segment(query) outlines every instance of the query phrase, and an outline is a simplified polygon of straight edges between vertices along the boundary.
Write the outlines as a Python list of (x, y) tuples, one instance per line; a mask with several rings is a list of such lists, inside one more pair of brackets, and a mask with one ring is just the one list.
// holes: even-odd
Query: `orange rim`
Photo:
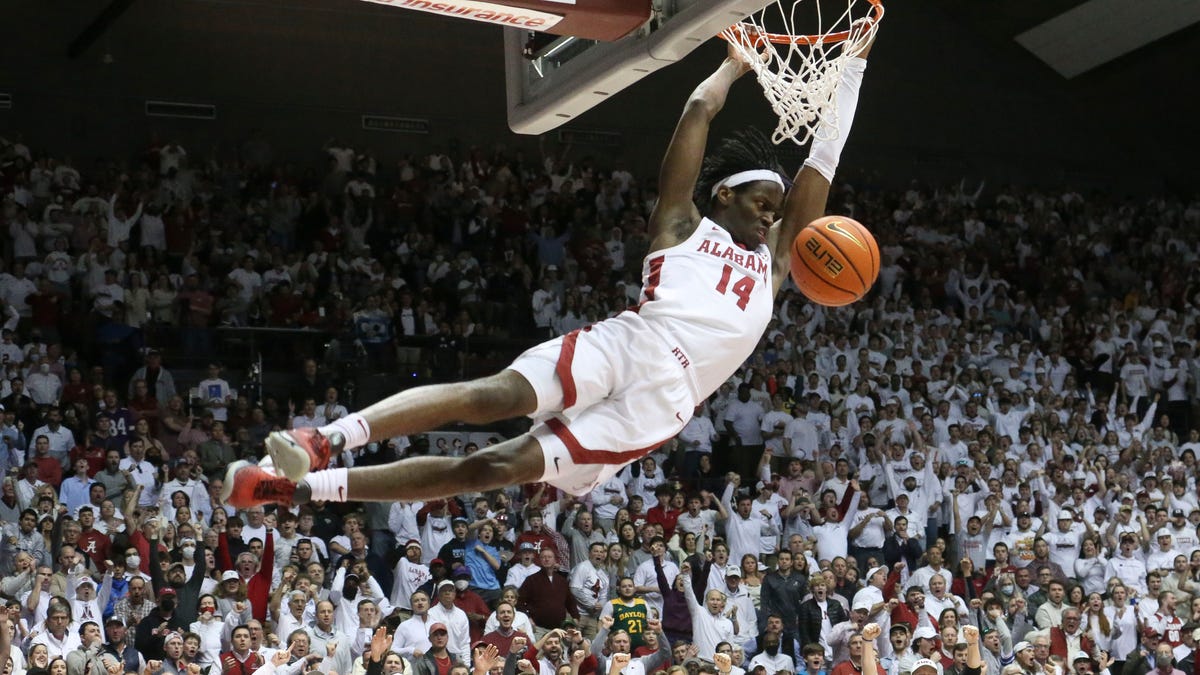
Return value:
[[(830, 44), (844, 41), (850, 38), (851, 31), (847, 30), (825, 35), (794, 35), (783, 33), (773, 33), (763, 32), (744, 22), (740, 22), (730, 27), (729, 31), (738, 34), (740, 41), (749, 46), (756, 46), (766, 42), (777, 44), (794, 44), (805, 45)], [(884, 8), (881, 0), (867, 0), (872, 6), (872, 14), (867, 19), (874, 24), (881, 19), (884, 13)], [(724, 31), (720, 36), (723, 39), (730, 40)]]

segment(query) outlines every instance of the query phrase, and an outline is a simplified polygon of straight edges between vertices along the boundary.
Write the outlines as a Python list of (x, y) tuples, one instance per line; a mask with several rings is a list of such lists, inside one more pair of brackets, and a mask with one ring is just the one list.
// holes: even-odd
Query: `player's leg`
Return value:
[(537, 395), (527, 379), (515, 371), (505, 370), (498, 374), (466, 382), (425, 386), (399, 392), (362, 410), (318, 429), (300, 429), (273, 433), (266, 439), (266, 447), (278, 472), (297, 482), (312, 471), (326, 468), (331, 456), (346, 448), (356, 448), (371, 441), (430, 431), (452, 422), (482, 424), (531, 414), (537, 407)]
[(512, 370), (505, 370), (495, 375), (466, 382), (418, 387), (395, 394), (358, 412), (366, 420), (370, 429), (370, 440), (378, 440), (433, 430), (451, 422), (482, 424), (529, 415), (537, 407), (537, 399), (533, 388), (524, 377)]
[(544, 455), (538, 441), (528, 433), (464, 457), (416, 457), (383, 465), (313, 472), (298, 484), (275, 474), (270, 469), (239, 461), (228, 469), (225, 482), (225, 502), (239, 508), (268, 503), (298, 504), (314, 500), (343, 501), (425, 501), (453, 496), (466, 492), (480, 492), (539, 480), (544, 474)]

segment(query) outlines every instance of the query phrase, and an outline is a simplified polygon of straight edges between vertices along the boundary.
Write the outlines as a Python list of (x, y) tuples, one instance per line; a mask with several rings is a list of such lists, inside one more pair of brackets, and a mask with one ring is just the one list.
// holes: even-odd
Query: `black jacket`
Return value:
[(146, 615), (137, 626), (136, 636), (134, 645), (137, 651), (141, 653), (146, 660), (160, 660), (164, 658), (163, 646), (166, 633), (153, 634), (165, 620), (168, 629), (182, 633), (188, 630), (190, 623), (185, 623), (177, 608), (170, 619), (164, 619), (156, 606), (156, 609)]
[(786, 632), (793, 633), (798, 622), (798, 611), (802, 599), (807, 593), (807, 577), (794, 571), (786, 577), (773, 570), (763, 577), (761, 590), (762, 620), (759, 626), (760, 631), (764, 629), (766, 617), (773, 612), (781, 617)]
[[(420, 658), (411, 661), (413, 675), (438, 675), (439, 671), (436, 659), (431, 653), (426, 653)], [(451, 659), (452, 664), (459, 663), (452, 653), (447, 652)]]
[(915, 570), (920, 566), (918, 563), (924, 551), (915, 538), (911, 537), (903, 543), (900, 538), (893, 534), (888, 536), (885, 540), (883, 548), (884, 559), (889, 568), (903, 559), (910, 570)]
[[(798, 628), (797, 633), (801, 648), (809, 644), (820, 642), (822, 622), (822, 611), (815, 599), (809, 599), (800, 605), (798, 613)], [(826, 601), (828, 616), (831, 626), (849, 620), (849, 613), (838, 601), (831, 598)]]
[(1147, 657), (1142, 654), (1143, 648), (1136, 648), (1128, 654), (1123, 668), (1122, 675), (1146, 675), (1151, 672), (1154, 668)]

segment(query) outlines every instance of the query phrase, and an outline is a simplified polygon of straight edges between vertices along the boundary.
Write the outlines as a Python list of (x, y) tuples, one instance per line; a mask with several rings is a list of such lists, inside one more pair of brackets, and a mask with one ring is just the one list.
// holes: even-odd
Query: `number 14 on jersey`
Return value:
[(744, 311), (750, 299), (750, 297), (755, 285), (755, 279), (749, 276), (741, 275), (740, 280), (734, 282), (731, 289), (729, 286), (734, 270), (731, 265), (726, 264), (723, 269), (721, 277), (716, 286), (716, 291), (724, 295), (730, 291), (738, 297), (737, 307)]

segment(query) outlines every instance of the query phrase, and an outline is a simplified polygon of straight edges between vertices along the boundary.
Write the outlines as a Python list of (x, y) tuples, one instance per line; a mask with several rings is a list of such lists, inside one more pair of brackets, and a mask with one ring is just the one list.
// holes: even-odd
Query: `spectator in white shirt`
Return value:
[(228, 408), (234, 397), (233, 391), (228, 382), (221, 377), (221, 366), (216, 363), (209, 363), (207, 372), (208, 377), (200, 382), (197, 387), (200, 397), (204, 402), (205, 407), (212, 412), (214, 420), (224, 422), (228, 420)]
[(757, 667), (762, 666), (766, 673), (773, 674), (783, 671), (791, 673), (795, 672), (794, 659), (785, 653), (780, 653), (780, 635), (767, 633), (764, 639), (763, 650), (750, 661), (749, 668), (753, 672)]
[(295, 429), (312, 427), (313, 428), (324, 426), (326, 424), (326, 420), (321, 414), (316, 404), (315, 399), (309, 398), (304, 400), (301, 414), (292, 416), (290, 424), (290, 428)]
[(13, 205), (17, 212), (9, 224), (9, 233), (13, 243), (12, 252), (15, 259), (22, 260), (36, 259), (38, 253), (36, 241), (39, 231), (38, 224), (29, 219), (27, 208), (24, 204), (17, 203)]
[(793, 411), (793, 416), (787, 424), (783, 432), (784, 451), (787, 456), (805, 459), (812, 459), (816, 457), (820, 442), (820, 433), (815, 423), (809, 419), (807, 402), (801, 399), (796, 401)]
[(109, 200), (107, 214), (108, 222), (107, 245), (113, 249), (118, 249), (121, 243), (128, 240), (132, 229), (142, 215), (143, 203), (140, 199), (133, 215), (128, 215), (123, 205), (117, 203), (118, 195), (114, 193)]
[(324, 420), (323, 424), (327, 424), (337, 419), (344, 417), (349, 414), (346, 407), (338, 402), (338, 389), (334, 387), (330, 387), (326, 389), (324, 401), (320, 407), (319, 414)]
[(254, 269), (255, 259), (251, 256), (247, 255), (243, 257), (241, 267), (236, 268), (229, 272), (228, 278), (238, 285), (238, 296), (242, 301), (250, 302), (254, 300), (261, 291), (263, 284), (262, 276)]
[(559, 314), (561, 306), (561, 301), (552, 288), (553, 281), (548, 275), (542, 279), (540, 288), (533, 293), (531, 299), (534, 321), (537, 326), (543, 334), (549, 336), (552, 332), (552, 324)]
[(45, 406), (56, 404), (62, 393), (62, 380), (52, 372), (49, 357), (42, 356), (34, 370), (28, 374), (25, 380), (25, 388), (27, 393), (37, 404)]
[(628, 500), (625, 484), (618, 476), (612, 476), (594, 488), (591, 493), (591, 499), (594, 509), (594, 518), (596, 526), (601, 530), (608, 531), (612, 529), (617, 512), (627, 504)]
[(429, 617), (434, 621), (445, 624), (449, 631), (449, 641), (446, 648), (458, 658), (461, 663), (470, 663), (470, 642), (469, 621), (465, 612), (453, 604), (457, 593), (453, 580), (443, 580), (437, 584), (435, 592), (438, 597), (438, 602), (429, 609)]
[(731, 620), (734, 626), (735, 639), (738, 644), (745, 646), (755, 640), (758, 634), (757, 613), (752, 599), (747, 589), (742, 583), (742, 570), (737, 564), (731, 564), (726, 566), (725, 575), (725, 587), (723, 591), (726, 597), (727, 614)]
[(877, 561), (883, 560), (883, 545), (887, 536), (892, 530), (892, 524), (890, 519), (883, 510), (879, 509), (864, 510), (860, 509), (851, 525), (848, 535), (851, 539), (849, 550), (861, 569), (867, 569), (867, 560), (872, 557)]
[(429, 634), (429, 627), (437, 621), (428, 616), (430, 604), (429, 595), (419, 590), (412, 593), (409, 598), (413, 616), (400, 624), (396, 629), (391, 648), (394, 651), (409, 659), (415, 658), (413, 652), (425, 653), (430, 649)]
[[(696, 535), (698, 548), (709, 550), (709, 542), (704, 539), (713, 537), (716, 530), (716, 520), (725, 518), (725, 513), (720, 500), (714, 500), (710, 493), (704, 492), (700, 494), (695, 494), (688, 497), (686, 511), (679, 515), (676, 522), (676, 534), (688, 532)], [(707, 508), (706, 501), (716, 506), (718, 510)]]
[(410, 599), (415, 591), (432, 578), (429, 567), (421, 563), (422, 551), (420, 543), (415, 538), (407, 541), (405, 545), (405, 556), (400, 558), (394, 570), (394, 580), (392, 592), (390, 598), (392, 604), (406, 610), (412, 610)]
[(700, 605), (691, 591), (692, 586), (690, 566), (686, 563), (680, 573), (684, 575), (685, 598), (691, 615), (693, 631), (692, 641), (700, 658), (711, 660), (719, 642), (734, 642), (734, 629), (732, 621), (725, 616), (726, 601), (725, 594), (715, 588), (706, 592), (704, 606)]
[(1146, 580), (1147, 566), (1136, 556), (1137, 541), (1135, 536), (1131, 533), (1121, 535), (1119, 547), (1119, 553), (1109, 560), (1105, 576), (1109, 579), (1116, 578), (1121, 580), (1125, 586), (1131, 588), (1140, 596), (1144, 596), (1147, 591)]
[(177, 172), (182, 169), (187, 156), (186, 150), (176, 142), (172, 141), (163, 147), (158, 151), (159, 159), (159, 171), (161, 176), (167, 176), (173, 171)]
[(577, 564), (571, 572), (569, 582), (570, 589), (580, 613), (580, 625), (585, 637), (594, 637), (598, 626), (598, 618), (609, 598), (610, 579), (603, 565), (607, 554), (608, 546), (602, 541), (591, 542), (588, 551), (588, 557)]
[(50, 455), (60, 460), (64, 469), (68, 467), (70, 451), (75, 447), (76, 441), (71, 430), (61, 424), (62, 420), (61, 410), (57, 407), (51, 407), (46, 414), (46, 424), (34, 430), (30, 438), (36, 438), (44, 434), (49, 440), (50, 446)]
[(641, 496), (644, 504), (652, 504), (656, 503), (655, 489), (666, 482), (666, 477), (653, 456), (647, 456), (642, 459), (640, 465), (640, 471), (637, 477), (633, 475), (633, 465), (627, 466), (620, 475), (624, 475), (626, 482), (626, 489), (629, 496)]
[(830, 506), (824, 513), (825, 520), (820, 524), (813, 527), (814, 533), (817, 538), (817, 555), (818, 561), (830, 561), (838, 557), (846, 557), (848, 553), (849, 532), (856, 518), (862, 496), (857, 480), (851, 480), (850, 487), (853, 491), (850, 502), (844, 517), (839, 518), (837, 506)]
[(528, 577), (536, 573), (541, 569), (535, 562), (537, 551), (532, 542), (526, 541), (518, 545), (517, 550), (518, 562), (510, 566), (504, 585), (520, 588)]
[[(759, 512), (754, 510), (753, 500), (749, 495), (743, 494), (738, 497), (733, 512), (726, 522), (726, 535), (731, 560), (741, 560), (745, 554), (758, 555), (762, 531), (767, 524)], [(740, 483), (740, 478), (735, 474), (731, 474), (722, 500), (732, 505), (733, 492)]]
[(678, 435), (679, 441), (683, 444), (684, 456), (683, 477), (692, 477), (699, 468), (701, 455), (713, 453), (713, 443), (720, 437), (702, 404), (697, 406), (692, 417)]
[(767, 450), (771, 451), (776, 456), (783, 456), (785, 451), (784, 436), (786, 429), (793, 418), (787, 409), (787, 402), (779, 392), (771, 396), (772, 409), (764, 414), (761, 421), (761, 430)]
[(1071, 509), (1060, 509), (1056, 521), (1056, 529), (1052, 531), (1048, 530), (1042, 536), (1050, 548), (1050, 559), (1069, 574), (1075, 569), (1075, 563), (1078, 559), (1083, 535), (1087, 530), (1084, 525), (1076, 525), (1074, 520), (1075, 514)]
[(749, 483), (753, 482), (755, 474), (754, 469), (764, 448), (764, 441), (761, 426), (765, 411), (760, 403), (753, 398), (751, 384), (743, 383), (738, 386), (736, 399), (729, 402), (723, 413), (724, 422), (723, 427), (728, 436), (731, 449), (733, 453), (735, 470)]

